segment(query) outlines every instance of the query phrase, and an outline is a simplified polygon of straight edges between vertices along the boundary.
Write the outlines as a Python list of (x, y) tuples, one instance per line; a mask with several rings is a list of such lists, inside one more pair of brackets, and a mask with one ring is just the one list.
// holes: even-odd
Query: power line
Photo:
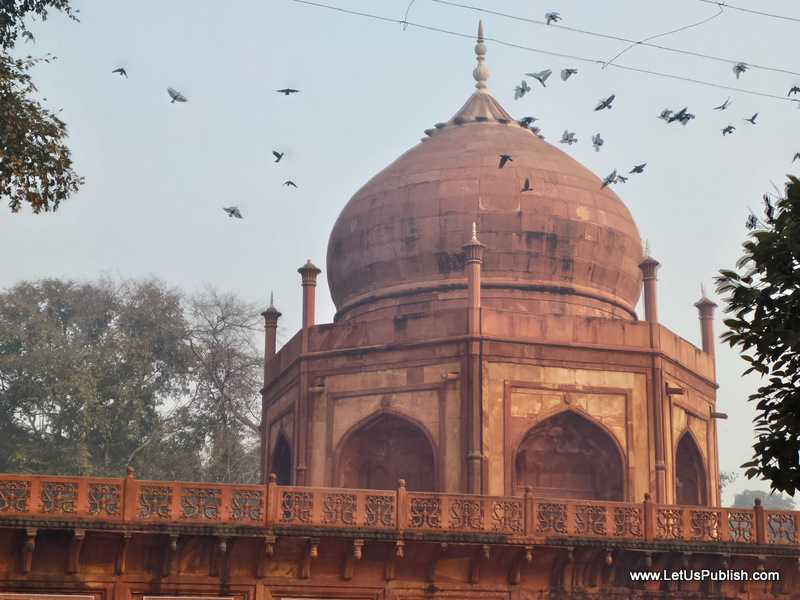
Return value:
[[(431, 0), (434, 2), (502, 17), (548, 27), (596, 37), (629, 43), (666, 51), (732, 64), (742, 63), (741, 59), (731, 59), (655, 44), (648, 43), (644, 40), (634, 40), (587, 30), (584, 30), (562, 25), (554, 24), (548, 26), (545, 22), (482, 8), (470, 6), (446, 0)], [(747, 62), (748, 66), (768, 71), (799, 76), (800, 72), (792, 71), (769, 67)], [(646, 39), (667, 35), (665, 33)], [(710, 2), (714, 4), (719, 4), (710, 0), (700, 0)]]
[(800, 18), (791, 17), (747, 9), (730, 5), (725, 2), (721, 2), (713, 0), (699, 0), (702, 2), (712, 4), (731, 9), (759, 15), (791, 21), (800, 22)]
[[(647, 74), (731, 91), (790, 102), (800, 102), (782, 96), (722, 85), (680, 76), (616, 64), (609, 64), (604, 61), (549, 51), (504, 41), (496, 38), (484, 37), (484, 39), (507, 47), (573, 60), (609, 66), (625, 70)], [(415, 27), (421, 29), (468, 39), (474, 39), (476, 34), (467, 34), (401, 20), (341, 8), (307, 0), (291, 0), (295, 2), (377, 20)]]

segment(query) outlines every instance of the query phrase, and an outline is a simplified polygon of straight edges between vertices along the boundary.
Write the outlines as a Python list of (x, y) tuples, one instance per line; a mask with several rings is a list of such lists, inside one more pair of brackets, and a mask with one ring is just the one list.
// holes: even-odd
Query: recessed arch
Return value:
[(278, 436), (272, 455), (271, 473), (276, 474), (276, 483), (279, 485), (291, 485), (292, 473), (292, 467), (291, 448), (282, 431)]
[(433, 445), (426, 431), (410, 419), (395, 412), (384, 410), (359, 423), (346, 434), (340, 443), (335, 467), (337, 482), (340, 487), (370, 489), (396, 489), (398, 479), (405, 479), (408, 491), (435, 491), (437, 478), (435, 454)]
[(692, 433), (687, 430), (682, 435), (676, 448), (674, 464), (675, 468), (675, 503), (685, 505), (707, 505), (707, 478), (702, 455)]
[(515, 453), (514, 478), (516, 489), (531, 487), (535, 496), (545, 498), (625, 501), (624, 461), (616, 440), (600, 425), (572, 410), (567, 410), (550, 417), (535, 425), (525, 434)]

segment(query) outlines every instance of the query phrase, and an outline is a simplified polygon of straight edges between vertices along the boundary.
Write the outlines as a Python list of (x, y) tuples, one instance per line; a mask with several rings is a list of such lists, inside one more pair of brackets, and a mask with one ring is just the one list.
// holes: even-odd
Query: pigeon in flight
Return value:
[(724, 136), (731, 133), (735, 130), (735, 126), (729, 125), (721, 130), (723, 135)]
[(666, 109), (662, 111), (662, 113), (657, 117), (659, 118), (666, 121), (667, 122), (671, 122), (670, 120), (674, 112), (669, 109)]
[(721, 105), (714, 108), (714, 110), (725, 110), (728, 106), (730, 103), (730, 97), (728, 97), (725, 102)]
[(611, 109), (612, 107), (611, 102), (615, 99), (615, 95), (613, 94), (604, 100), (600, 100), (598, 106), (593, 110), (598, 111), (606, 108)]
[(565, 130), (559, 143), (566, 143), (569, 145), (571, 145), (579, 140), (575, 137), (576, 133)]
[(792, 162), (792, 163), (796, 160), (800, 159), (800, 152), (796, 152), (794, 156)]
[(611, 184), (616, 182), (617, 175), (617, 171), (615, 168), (612, 173), (605, 178), (602, 183), (601, 188), (602, 189)]
[(787, 95), (787, 97), (793, 94), (800, 93), (800, 86), (793, 86)]
[(124, 76), (127, 78), (128, 78), (127, 74), (124, 68), (120, 67), (120, 68), (113, 70), (112, 73), (118, 73), (121, 75), (119, 76)]
[(537, 73), (526, 73), (525, 75), (529, 76), (535, 79), (541, 83), (543, 87), (547, 87), (546, 86), (545, 82), (550, 75), (551, 75), (552, 71), (551, 69), (547, 69)]
[(297, 186), (293, 181), (289, 180), (288, 180), (282, 185), (287, 186), (291, 186), (297, 188)]
[(521, 192), (525, 192), (532, 191), (532, 187), (531, 189), (530, 184), (529, 178), (526, 178), (524, 182), (523, 189), (522, 187)]
[(602, 138), (600, 133), (596, 134), (598, 135), (592, 136), (592, 141), (594, 149), (595, 147), (596, 152), (600, 152), (600, 147), (604, 144), (604, 140)]
[(765, 215), (767, 216), (768, 220), (772, 221), (775, 213), (775, 208), (772, 204), (770, 198), (770, 193), (764, 193), (763, 198), (765, 205)]
[(646, 163), (639, 165), (635, 165), (633, 169), (629, 172), (629, 174), (638, 173), (643, 173), (644, 167), (645, 167), (647, 163)]
[(280, 153), (274, 150), (273, 149), (272, 153), (276, 158), (275, 162), (277, 163), (280, 162), (281, 158), (283, 157), (284, 153)]
[(172, 99), (171, 103), (180, 102), (187, 102), (187, 98), (186, 98), (179, 92), (168, 86), (168, 93)]
[(525, 80), (521, 80), (521, 85), (516, 86), (515, 90), (515, 94), (514, 98), (516, 100), (524, 96), (526, 93), (531, 91), (530, 87)]
[(739, 63), (733, 67), (733, 71), (737, 79), (739, 79), (740, 74), (745, 72), (748, 68), (748, 64), (741, 62)]
[(743, 120), (747, 121), (753, 124), (754, 126), (756, 123), (756, 118), (758, 115), (758, 113), (755, 113), (751, 118), (747, 119), (748, 118), (743, 118)]
[(525, 116), (527, 117), (524, 117), (518, 121), (519, 124), (525, 126), (530, 126), (534, 121), (538, 120), (538, 118), (529, 116)]
[(237, 217), (235, 218), (241, 219), (243, 218), (238, 208), (239, 207), (234, 206), (232, 207), (223, 207), (223, 210), (227, 213), (230, 218)]
[(500, 157), (499, 168), (503, 168), (504, 165), (509, 161), (513, 161), (512, 157), (510, 155), (502, 154)]
[(298, 93), (300, 90), (289, 88), (282, 88), (284, 89), (275, 90), (279, 93), (282, 93), (287, 96), (294, 93)]
[(614, 183), (626, 183), (628, 179), (628, 177), (625, 177), (621, 175), (617, 175), (617, 176), (614, 181)]
[(684, 127), (690, 120), (695, 118), (695, 115), (688, 112), (688, 107), (686, 107), (675, 113), (667, 119), (668, 124), (678, 120)]
[(566, 68), (561, 71), (561, 78), (564, 82), (565, 81), (572, 75), (578, 73), (577, 69), (571, 68)]
[(24, 30), (21, 35), (26, 38), (25, 42), (32, 41), (35, 43), (35, 39), (33, 33), (28, 30)]
[(559, 13), (557, 12), (549, 12), (545, 14), (545, 18), (547, 22), (546, 24), (549, 25), (553, 22), (557, 22), (562, 19)]

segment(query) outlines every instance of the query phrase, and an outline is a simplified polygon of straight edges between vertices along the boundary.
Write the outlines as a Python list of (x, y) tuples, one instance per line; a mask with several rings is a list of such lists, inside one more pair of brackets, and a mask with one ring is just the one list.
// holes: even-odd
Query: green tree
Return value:
[(35, 17), (45, 20), (50, 9), (58, 10), (75, 19), (75, 15), (66, 0), (0, 0), (0, 47), (4, 52), (0, 53), (0, 197), (8, 200), (12, 212), (18, 212), (24, 203), (28, 203), (35, 213), (57, 209), (60, 203), (77, 191), (83, 180), (72, 168), (71, 154), (64, 142), (67, 136), (66, 124), (34, 98), (36, 89), (29, 72), (39, 61), (49, 62), (51, 58), (37, 59), (29, 56), (23, 59), (10, 57), (5, 51), (13, 47), (18, 36), (25, 29), (27, 19)]
[(778, 200), (774, 215), (761, 227), (754, 231), (743, 245), (746, 254), (737, 262), (736, 270), (722, 270), (716, 279), (718, 292), (727, 296), (725, 310), (731, 317), (723, 320), (728, 329), (721, 337), (733, 347), (739, 347), (743, 357), (750, 365), (744, 373), (757, 372), (767, 381), (749, 399), (756, 403), (755, 431), (754, 458), (743, 466), (749, 478), (759, 477), (770, 482), (771, 489), (793, 494), (800, 486), (800, 365), (800, 180), (790, 176), (785, 198)]
[(748, 489), (736, 494), (734, 498), (733, 507), (746, 508), (752, 508), (755, 504), (755, 499), (758, 498), (762, 500), (762, 507), (767, 508), (781, 510), (795, 510), (795, 504), (791, 497), (778, 493), (772, 493), (762, 490), (752, 490)]

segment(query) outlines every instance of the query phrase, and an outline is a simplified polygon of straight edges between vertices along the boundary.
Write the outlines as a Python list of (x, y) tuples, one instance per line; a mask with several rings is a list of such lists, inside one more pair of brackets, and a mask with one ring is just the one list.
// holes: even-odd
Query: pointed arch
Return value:
[(368, 489), (395, 489), (399, 478), (406, 480), (406, 488), (411, 491), (436, 491), (437, 473), (434, 446), (424, 428), (410, 419), (393, 411), (384, 410), (363, 420), (344, 435), (335, 455), (335, 484), (342, 487)]
[(514, 481), (516, 489), (531, 487), (535, 496), (546, 498), (625, 501), (625, 472), (623, 456), (614, 437), (598, 424), (574, 411), (567, 410), (548, 418), (530, 428), (521, 441), (515, 454), (514, 469)]
[(291, 485), (292, 473), (292, 467), (291, 448), (282, 431), (279, 435), (272, 454), (271, 473), (276, 474), (276, 483), (279, 485)]
[(675, 471), (675, 503), (685, 505), (707, 505), (708, 501), (706, 472), (703, 458), (696, 440), (690, 431), (686, 430), (681, 436), (677, 445), (674, 459)]

